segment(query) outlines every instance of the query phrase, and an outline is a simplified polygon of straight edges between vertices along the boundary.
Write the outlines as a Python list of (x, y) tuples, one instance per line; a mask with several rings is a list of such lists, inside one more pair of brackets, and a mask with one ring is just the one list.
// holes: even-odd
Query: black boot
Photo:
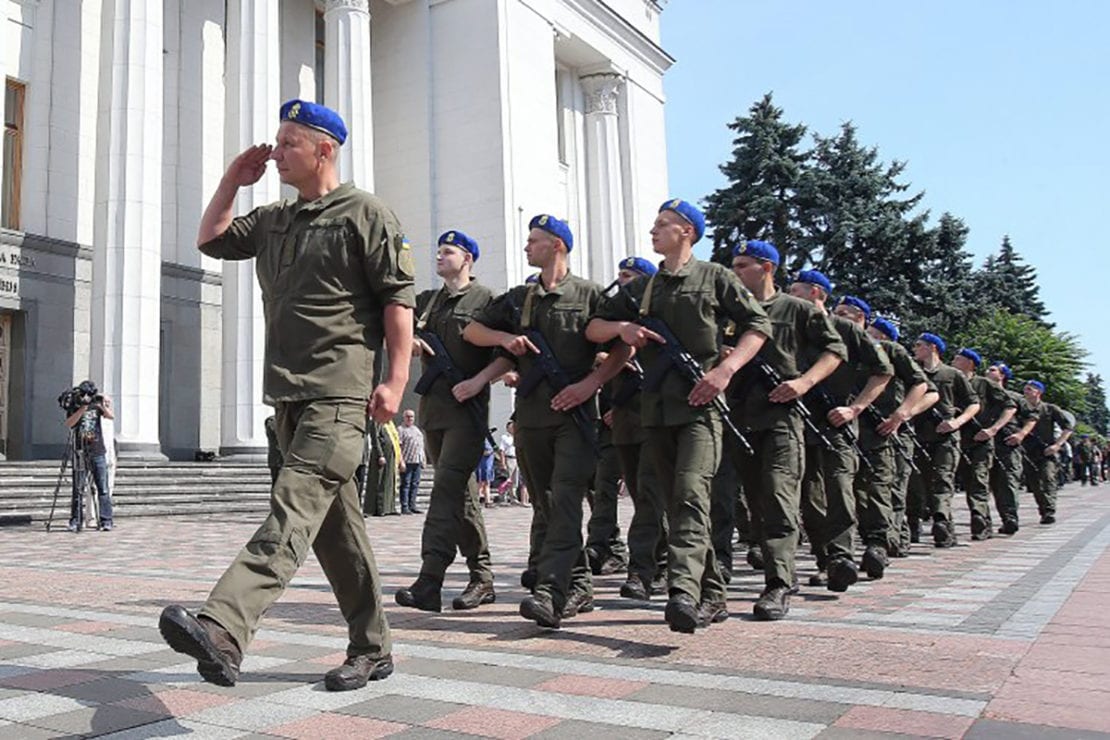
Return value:
[(396, 603), (403, 606), (430, 612), (442, 612), (441, 593), (442, 581), (421, 573), (415, 582), (407, 589), (400, 589), (395, 594)]

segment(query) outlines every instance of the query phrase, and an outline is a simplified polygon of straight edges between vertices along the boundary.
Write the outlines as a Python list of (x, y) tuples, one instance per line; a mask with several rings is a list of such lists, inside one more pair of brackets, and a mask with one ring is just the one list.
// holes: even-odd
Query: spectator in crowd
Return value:
[(425, 442), (423, 433), (415, 423), (415, 412), (411, 409), (406, 409), (403, 414), (403, 422), (398, 432), (401, 460), (403, 464), (400, 483), (400, 502), (402, 514), (419, 514), (422, 512), (415, 507), (422, 469), (425, 463)]
[(501, 464), (505, 471), (507, 478), (504, 488), (506, 495), (506, 500), (523, 504), (527, 503), (527, 493), (521, 482), (519, 470), (517, 464), (515, 440), (515, 422), (511, 417), (506, 424), (506, 431), (500, 436), (500, 448), (499, 452)]
[(492, 506), (492, 501), (490, 491), (490, 484), (494, 477), (494, 455), (495, 451), (487, 438), (484, 442), (483, 453), (476, 470), (476, 477), (479, 489), (479, 500), (484, 506), (488, 507)]

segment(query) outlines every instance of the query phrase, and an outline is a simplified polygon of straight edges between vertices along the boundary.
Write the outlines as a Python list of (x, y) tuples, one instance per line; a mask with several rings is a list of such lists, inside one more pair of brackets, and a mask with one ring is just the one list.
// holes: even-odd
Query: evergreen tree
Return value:
[(705, 214), (713, 230), (714, 260), (731, 267), (733, 245), (744, 239), (763, 239), (773, 242), (785, 258), (796, 250), (799, 237), (795, 189), (808, 155), (798, 149), (806, 133), (806, 126), (784, 122), (782, 109), (773, 104), (772, 93), (767, 93), (761, 100), (751, 106), (748, 117), (739, 117), (728, 127), (737, 134), (733, 142), (732, 160), (719, 167), (730, 183), (705, 198)]
[(1008, 236), (1004, 236), (998, 255), (989, 255), (985, 261), (982, 270), (976, 274), (976, 284), (978, 293), (985, 304), (1003, 308), (1013, 313), (1023, 314), (1052, 328), (1045, 320), (1047, 310), (1040, 299), (1035, 267), (1025, 263), (1013, 247)]
[(1087, 409), (1080, 417), (1099, 434), (1105, 437), (1110, 434), (1110, 410), (1107, 406), (1107, 399), (1100, 375), (1088, 373), (1086, 380), (1086, 399)]
[(800, 219), (804, 232), (796, 257), (788, 267), (792, 270), (803, 268), (807, 260), (828, 275), (835, 283), (837, 294), (852, 293), (871, 300), (889, 299), (906, 288), (904, 267), (912, 267), (912, 235), (907, 232), (907, 224), (916, 220), (911, 216), (924, 194), (905, 195), (910, 186), (899, 181), (906, 164), (902, 162), (883, 163), (876, 148), (866, 148), (859, 143), (854, 124), (844, 123), (838, 136), (829, 138), (816, 135), (812, 166), (806, 170), (799, 184)]
[(982, 313), (982, 307), (973, 277), (972, 257), (965, 247), (969, 231), (963, 221), (949, 213), (943, 213), (933, 233), (934, 239), (920, 241), (920, 249), (912, 256), (917, 265), (911, 268), (911, 284), (907, 320), (919, 328), (949, 338), (964, 328)]

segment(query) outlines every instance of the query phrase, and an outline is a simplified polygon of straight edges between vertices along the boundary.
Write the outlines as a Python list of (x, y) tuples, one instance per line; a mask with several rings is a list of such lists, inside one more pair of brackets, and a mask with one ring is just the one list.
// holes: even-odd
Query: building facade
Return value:
[[(576, 234), (571, 270), (607, 284), (620, 257), (650, 253), (648, 234), (656, 205), (667, 197), (662, 77), (673, 61), (659, 46), (659, 0), (0, 0), (5, 124), (0, 223), (0, 454), (14, 460), (61, 456), (66, 438), (56, 396), (87, 376), (114, 398), (120, 455), (189, 460), (198, 449), (250, 455), (265, 448), (261, 386), (264, 343), (261, 302), (251, 263), (222, 263), (203, 256), (194, 247), (199, 218), (229, 159), (252, 144), (273, 140), (281, 101), (295, 97), (321, 101), (341, 112), (351, 132), (340, 159), (341, 178), (382, 196), (397, 212), (416, 251), (419, 289), (434, 285), (434, 238), (447, 228), (463, 229), (482, 244), (478, 278), (497, 291), (521, 282), (529, 271), (522, 249), (530, 216), (545, 211), (567, 218)], [(240, 212), (289, 195), (272, 171), (236, 201)], [(491, 423), (500, 427), (510, 404), (504, 392), (496, 397)]]

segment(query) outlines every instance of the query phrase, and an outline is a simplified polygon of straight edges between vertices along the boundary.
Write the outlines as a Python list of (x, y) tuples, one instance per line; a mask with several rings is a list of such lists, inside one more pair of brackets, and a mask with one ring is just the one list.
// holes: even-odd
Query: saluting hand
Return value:
[(538, 355), (541, 351), (530, 341), (526, 335), (516, 335), (504, 340), (501, 345), (505, 350), (516, 356), (522, 356), (530, 352)]
[(258, 144), (247, 149), (241, 153), (230, 163), (224, 176), (225, 180), (239, 187), (252, 185), (259, 181), (265, 173), (266, 167), (273, 149), (271, 144)]
[(645, 347), (650, 340), (664, 345), (665, 341), (661, 335), (639, 324), (628, 322), (620, 329), (620, 337), (622, 342), (632, 347), (639, 348)]

